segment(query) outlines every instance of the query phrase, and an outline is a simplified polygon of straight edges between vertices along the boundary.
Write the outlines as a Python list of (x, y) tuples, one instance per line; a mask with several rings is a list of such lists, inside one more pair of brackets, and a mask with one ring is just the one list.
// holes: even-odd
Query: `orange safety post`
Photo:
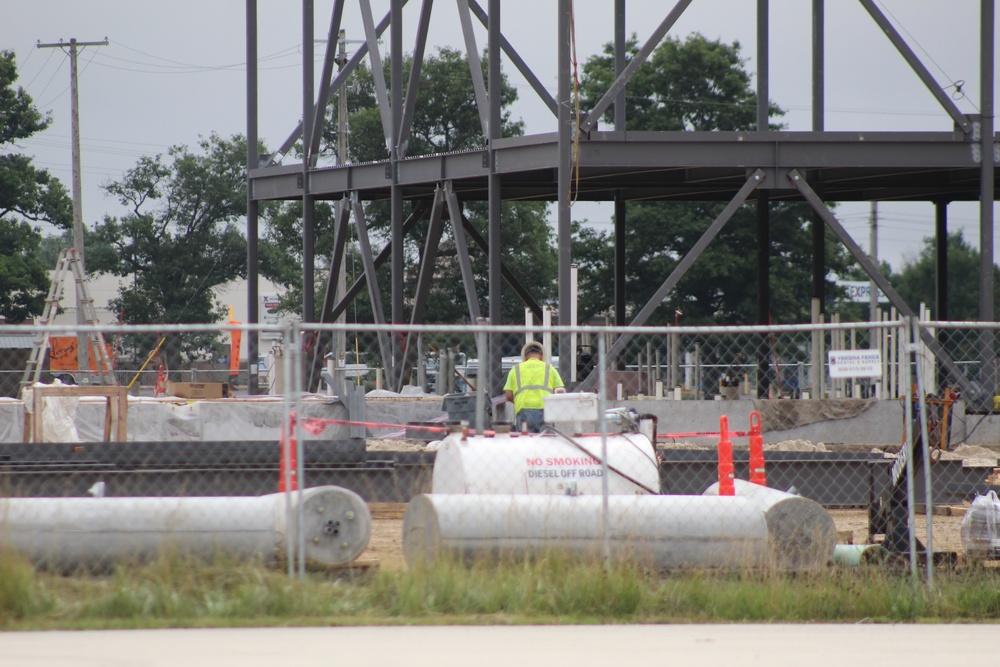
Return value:
[(749, 482), (763, 486), (766, 486), (765, 462), (763, 444), (761, 421), (760, 413), (753, 410), (750, 414), (749, 455)]
[(724, 415), (720, 417), (720, 438), (718, 446), (718, 460), (719, 496), (735, 496), (735, 491), (734, 477), (735, 475), (733, 457), (732, 443), (729, 439), (728, 418)]
[(288, 431), (282, 433), (280, 444), (280, 454), (278, 492), (293, 491), (298, 490), (297, 467), (297, 445), (295, 436), (296, 412), (291, 412), (289, 422)]

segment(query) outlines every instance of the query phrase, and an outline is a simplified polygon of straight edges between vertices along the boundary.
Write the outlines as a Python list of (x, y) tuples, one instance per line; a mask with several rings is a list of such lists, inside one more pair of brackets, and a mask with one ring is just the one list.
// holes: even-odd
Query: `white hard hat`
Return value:
[(530, 341), (522, 347), (521, 354), (522, 359), (526, 358), (531, 353), (535, 353), (544, 356), (544, 347), (539, 341)]

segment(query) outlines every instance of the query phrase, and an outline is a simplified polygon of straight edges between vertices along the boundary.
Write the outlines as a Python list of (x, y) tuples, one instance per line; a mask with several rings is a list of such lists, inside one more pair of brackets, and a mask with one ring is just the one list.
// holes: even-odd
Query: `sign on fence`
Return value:
[(852, 350), (828, 351), (828, 357), (829, 373), (832, 378), (881, 377), (882, 363), (880, 350)]
[[(847, 291), (846, 301), (854, 303), (870, 303), (871, 282), (867, 281), (837, 281), (838, 285), (845, 288)], [(888, 299), (880, 288), (877, 292), (877, 301), (880, 303), (888, 303)]]
[[(272, 325), (280, 325), (284, 323), (281, 315), (278, 310), (280, 306), (280, 297), (276, 295), (260, 295), (260, 316), (259, 320), (261, 324)], [(260, 333), (260, 339), (281, 339), (281, 333), (273, 331), (265, 331)]]

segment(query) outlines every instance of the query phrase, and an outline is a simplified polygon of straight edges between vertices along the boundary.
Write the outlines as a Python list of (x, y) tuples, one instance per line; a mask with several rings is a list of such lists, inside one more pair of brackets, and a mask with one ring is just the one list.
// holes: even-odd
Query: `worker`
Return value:
[(544, 396), (553, 393), (563, 393), (565, 384), (555, 367), (543, 360), (543, 345), (536, 341), (530, 341), (523, 346), (521, 353), (522, 361), (511, 369), (503, 389), (507, 401), (514, 403), (515, 419), (518, 429), (524, 432), (539, 433), (543, 427), (543, 418)]

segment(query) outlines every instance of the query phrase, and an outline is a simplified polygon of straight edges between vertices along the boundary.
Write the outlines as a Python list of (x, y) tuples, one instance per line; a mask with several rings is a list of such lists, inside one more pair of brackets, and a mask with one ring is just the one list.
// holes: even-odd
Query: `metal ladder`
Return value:
[[(82, 309), (85, 323), (89, 325), (98, 324), (94, 303), (87, 289), (85, 275), (75, 248), (66, 248), (60, 253), (51, 283), (40, 322), (45, 328), (36, 335), (26, 366), (21, 385), (28, 386), (38, 382), (49, 346), (50, 333), (47, 327), (52, 324), (63, 295), (63, 280), (67, 272), (72, 272), (75, 279), (78, 307)], [(112, 365), (102, 333), (98, 331), (90, 331), (80, 336), (85, 336), (90, 353), (89, 358), (95, 360), (96, 371), (95, 376), (99, 384), (116, 386), (117, 382), (113, 372)], [(89, 375), (91, 369), (87, 368), (83, 372)]]

